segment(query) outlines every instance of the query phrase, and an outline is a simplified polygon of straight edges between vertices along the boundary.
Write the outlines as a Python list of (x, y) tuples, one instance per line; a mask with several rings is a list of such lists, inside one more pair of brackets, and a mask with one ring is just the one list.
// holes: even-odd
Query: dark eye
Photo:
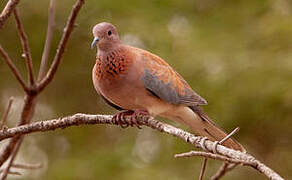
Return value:
[(112, 31), (108, 31), (108, 32), (109, 37), (112, 33)]

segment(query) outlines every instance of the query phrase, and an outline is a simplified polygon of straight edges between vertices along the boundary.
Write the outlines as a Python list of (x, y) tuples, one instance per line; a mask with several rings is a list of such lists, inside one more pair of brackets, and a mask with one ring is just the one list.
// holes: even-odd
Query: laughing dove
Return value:
[[(93, 69), (92, 75), (94, 86), (99, 95), (109, 104), (118, 110), (122, 110), (119, 115), (128, 114), (146, 113), (154, 117), (159, 116), (187, 125), (196, 133), (213, 141), (221, 141), (227, 134), (216, 125), (204, 112), (200, 105), (206, 105), (207, 101), (197, 94), (181, 76), (168, 64), (161, 58), (147, 51), (123, 44), (120, 40), (116, 27), (109, 23), (103, 22), (94, 26), (93, 31), (94, 40), (91, 45), (93, 49), (96, 45), (98, 49), (96, 63)], [(233, 149), (243, 151), (243, 147), (234, 139), (230, 138), (223, 145)]]

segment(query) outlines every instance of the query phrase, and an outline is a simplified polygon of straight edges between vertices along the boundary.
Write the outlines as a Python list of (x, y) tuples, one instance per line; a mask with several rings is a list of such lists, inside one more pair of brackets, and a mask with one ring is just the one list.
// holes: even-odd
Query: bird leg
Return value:
[(131, 126), (135, 125), (136, 126), (140, 129), (141, 129), (141, 122), (140, 124), (138, 120), (137, 122), (137, 118), (139, 118), (141, 116), (149, 116), (151, 115), (147, 112), (149, 111), (143, 110), (134, 110), (134, 112), (131, 116), (131, 120), (130, 124)]
[(117, 124), (121, 126), (122, 128), (126, 128), (130, 125), (129, 124), (125, 119), (124, 115), (125, 117), (125, 115), (130, 116), (135, 112), (131, 110), (123, 110), (121, 111), (120, 111), (114, 114), (113, 116), (113, 120), (116, 120)]
[[(147, 111), (143, 110), (126, 110), (116, 113), (112, 118), (116, 120), (118, 125), (119, 125), (123, 128), (127, 128), (129, 125), (133, 127), (134, 126), (135, 126), (140, 129), (141, 129), (141, 123), (138, 122), (137, 119), (138, 118), (141, 116), (149, 116), (149, 113)], [(130, 118), (128, 119), (125, 118), (125, 116), (130, 116)]]

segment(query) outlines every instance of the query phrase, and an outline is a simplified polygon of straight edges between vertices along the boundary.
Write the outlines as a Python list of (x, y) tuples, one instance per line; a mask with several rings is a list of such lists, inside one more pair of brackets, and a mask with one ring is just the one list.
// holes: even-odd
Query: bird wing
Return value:
[(207, 104), (207, 101), (200, 96), (195, 92), (194, 92), (185, 80), (172, 68), (161, 58), (153, 54), (146, 51), (142, 51), (141, 56), (145, 66), (143, 67), (145, 68), (144, 73), (142, 77), (142, 80), (146, 89), (152, 94), (169, 103), (174, 104), (183, 104), (187, 106), (202, 105)]

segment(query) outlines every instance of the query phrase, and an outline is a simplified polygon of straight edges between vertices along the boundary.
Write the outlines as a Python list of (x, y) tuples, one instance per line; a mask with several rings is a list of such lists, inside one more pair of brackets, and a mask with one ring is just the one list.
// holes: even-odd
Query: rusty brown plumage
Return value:
[[(112, 24), (104, 22), (96, 25), (93, 29), (94, 40), (91, 47), (97, 46), (98, 50), (96, 63), (93, 69), (92, 77), (95, 89), (106, 101), (107, 103), (120, 110), (122, 109), (127, 110), (127, 114), (131, 113), (136, 114), (139, 112), (148, 113), (153, 116), (161, 116), (187, 125), (199, 135), (205, 136), (214, 141), (219, 141), (226, 136), (225, 132), (215, 125), (199, 105), (204, 105), (208, 102), (197, 94), (181, 76), (168, 64), (161, 58), (147, 51), (137, 48), (125, 45), (120, 41), (118, 33), (116, 29)], [(244, 151), (243, 147), (237, 142), (231, 138), (223, 144), (234, 149)], [(120, 115), (115, 116), (120, 118)]]
[(108, 55), (105, 57), (100, 57), (102, 56), (97, 57), (96, 64), (95, 72), (96, 78), (100, 79), (105, 78), (116, 78), (121, 74), (125, 74), (127, 71), (128, 67), (129, 67), (131, 62), (127, 59), (126, 60), (125, 56), (119, 51), (115, 52), (112, 52)]

